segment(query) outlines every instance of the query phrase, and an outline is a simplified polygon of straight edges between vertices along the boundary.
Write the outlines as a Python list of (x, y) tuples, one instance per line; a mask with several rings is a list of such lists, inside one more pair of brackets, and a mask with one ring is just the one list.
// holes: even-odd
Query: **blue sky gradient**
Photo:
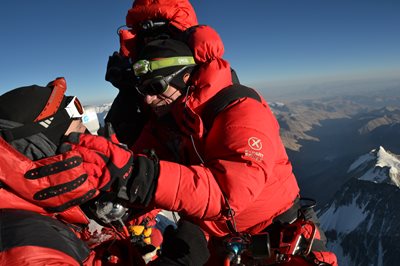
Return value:
[[(229, 0), (191, 0), (200, 24), (208, 24), (217, 30), (225, 44), (225, 57), (237, 72), (242, 83), (265, 90), (274, 85), (291, 84), (295, 86), (297, 80), (310, 80), (339, 79), (345, 77), (400, 76), (400, 0), (249, 0), (245, 1)], [(89, 0), (85, 1), (71, 0), (42, 0), (38, 1), (20, 0), (0, 0), (0, 94), (16, 87), (33, 84), (43, 85), (58, 76), (66, 77), (68, 85), (68, 94), (78, 96), (85, 103), (111, 102), (118, 91), (103, 79), (108, 58), (114, 51), (119, 49), (119, 41), (116, 32), (117, 28), (125, 23), (125, 16), (132, 4), (132, 0)]]

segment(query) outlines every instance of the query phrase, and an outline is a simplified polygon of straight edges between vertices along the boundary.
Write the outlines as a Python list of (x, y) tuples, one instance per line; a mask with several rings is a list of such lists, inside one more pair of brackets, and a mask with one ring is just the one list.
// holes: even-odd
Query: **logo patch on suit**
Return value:
[(260, 139), (255, 137), (250, 137), (248, 140), (248, 144), (251, 149), (250, 150), (248, 149), (245, 150), (245, 156), (250, 158), (256, 161), (262, 161), (263, 159), (264, 154), (261, 152), (260, 151), (262, 148), (262, 143)]

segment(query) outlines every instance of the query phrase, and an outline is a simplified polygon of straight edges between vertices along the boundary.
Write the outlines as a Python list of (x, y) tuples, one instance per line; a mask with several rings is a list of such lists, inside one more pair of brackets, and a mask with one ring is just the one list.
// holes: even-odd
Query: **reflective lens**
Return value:
[(84, 113), (84, 109), (80, 102), (76, 96), (72, 96), (74, 97), (68, 97), (67, 100), (68, 102), (66, 107), (65, 108), (70, 118), (80, 118), (82, 117)]
[(143, 96), (148, 95), (158, 95), (163, 93), (167, 90), (169, 83), (170, 82), (166, 81), (164, 77), (160, 76), (161, 77), (156, 77), (152, 79), (144, 81), (142, 84), (137, 87), (138, 92)]
[(164, 77), (160, 76), (158, 76), (154, 78), (143, 81), (137, 88), (137, 90), (140, 94), (144, 96), (149, 95), (153, 96), (154, 95), (158, 95), (164, 93), (167, 89), (172, 79), (179, 74), (184, 70), (191, 66), (191, 65), (182, 68), (175, 72), (170, 75)]

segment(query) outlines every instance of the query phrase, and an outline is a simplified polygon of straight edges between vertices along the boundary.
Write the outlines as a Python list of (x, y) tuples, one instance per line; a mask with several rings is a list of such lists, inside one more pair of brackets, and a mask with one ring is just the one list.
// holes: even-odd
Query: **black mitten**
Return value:
[(140, 204), (146, 208), (151, 201), (155, 192), (159, 173), (159, 163), (157, 159), (152, 158), (148, 158), (144, 156), (136, 156), (134, 163), (134, 169), (132, 174), (129, 179), (119, 179), (118, 190), (118, 197), (126, 200), (131, 203)]
[(167, 227), (164, 234), (164, 240), (162, 246), (159, 265), (186, 265), (197, 266), (204, 265), (207, 261), (210, 255), (207, 245), (206, 239), (200, 227), (188, 221), (180, 219), (177, 229), (172, 226)]
[(135, 76), (132, 70), (132, 63), (129, 57), (123, 56), (117, 52), (114, 52), (112, 56), (110, 56), (107, 65), (105, 80), (106, 80), (112, 83), (114, 87), (118, 88), (120, 90), (134, 90), (135, 84)]
[(143, 106), (143, 98), (138, 93), (134, 87), (129, 90), (120, 90), (113, 102), (111, 107), (105, 119), (106, 122), (110, 122), (112, 124), (116, 134), (119, 141), (128, 145), (129, 146), (133, 145), (136, 140), (139, 136), (145, 124), (149, 118), (149, 112)]

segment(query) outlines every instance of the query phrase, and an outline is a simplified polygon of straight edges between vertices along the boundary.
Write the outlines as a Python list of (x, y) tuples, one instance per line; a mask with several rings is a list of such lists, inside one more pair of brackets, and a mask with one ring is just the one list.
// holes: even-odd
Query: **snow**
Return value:
[(319, 217), (321, 224), (321, 228), (325, 231), (331, 230), (336, 231), (338, 238), (335, 240), (328, 241), (327, 245), (328, 249), (334, 252), (337, 256), (339, 265), (345, 265), (351, 266), (355, 265), (351, 258), (350, 254), (345, 255), (341, 242), (344, 236), (350, 233), (358, 227), (366, 218), (367, 220), (368, 212), (364, 211), (364, 207), (360, 206), (356, 203), (359, 196), (360, 198), (360, 194), (355, 196), (350, 204), (339, 206), (336, 210), (336, 206), (334, 204)]
[(350, 172), (362, 165), (362, 164), (367, 163), (376, 158), (375, 157), (373, 154), (369, 153), (364, 155), (363, 155), (358, 158), (349, 168), (347, 172), (349, 173)]
[[(348, 169), (348, 173), (358, 168), (363, 165), (365, 166), (373, 160), (377, 160), (376, 161), (375, 167), (366, 171), (359, 179), (360, 180), (368, 181), (376, 183), (380, 183), (389, 181), (396, 186), (400, 188), (400, 160), (394, 155), (388, 152), (381, 146), (380, 146), (377, 152), (374, 150), (367, 154), (360, 156)], [(389, 168), (389, 176), (388, 176), (385, 168)]]
[(375, 213), (372, 213), (372, 217), (369, 219), (367, 227), (367, 232), (368, 232), (370, 231), (373, 224), (375, 220)]
[(368, 181), (376, 183), (381, 183), (388, 179), (386, 172), (381, 169), (377, 168), (372, 168), (374, 169), (370, 169), (362, 175), (359, 179), (360, 180)]
[(382, 167), (388, 167), (389, 169), (389, 176), (394, 185), (395, 185), (400, 188), (400, 175), (399, 171), (400, 167), (400, 160), (393, 155), (388, 152), (382, 147), (381, 146), (378, 152), (378, 160), (376, 166)]
[(107, 103), (97, 106), (95, 106), (96, 110), (97, 113), (101, 113), (107, 111), (111, 108), (112, 103)]
[[(343, 205), (336, 209), (334, 205), (333, 205), (319, 217), (321, 223), (321, 227), (326, 231), (330, 230), (334, 230), (338, 233), (347, 233), (352, 231), (357, 228), (360, 224), (362, 222), (367, 218), (368, 213), (364, 213), (364, 208), (362, 208), (355, 203), (358, 197), (353, 198), (352, 202), (348, 205)], [(345, 223), (342, 221), (346, 221)]]
[(94, 108), (96, 113), (97, 113), (98, 119), (101, 126), (105, 125), (104, 124), (104, 120), (109, 111), (111, 107), (112, 103), (106, 103), (101, 105), (95, 106), (90, 106), (92, 105), (86, 106), (84, 106), (85, 109)]
[(344, 253), (343, 249), (338, 241), (329, 241), (327, 244), (327, 248), (333, 252), (334, 252), (337, 257), (339, 266), (340, 265), (343, 265), (350, 266), (354, 264), (351, 259), (349, 255), (344, 255)]
[[(386, 236), (392, 237), (392, 218), (385, 213), (392, 215), (395, 210), (389, 208), (390, 204), (386, 204), (381, 208), (386, 208), (383, 216), (381, 212), (366, 207), (369, 198), (368, 194), (374, 194), (374, 187), (379, 190), (381, 186), (374, 186), (367, 192), (362, 190), (357, 194), (354, 186), (350, 191), (351, 193), (344, 193), (342, 198), (337, 198), (331, 206), (322, 213), (318, 213), (321, 224), (321, 228), (327, 231), (332, 231), (332, 239), (328, 243), (328, 248), (334, 252), (337, 256), (339, 261), (339, 265), (361, 265), (356, 263), (352, 260), (356, 257), (356, 261), (363, 256), (357, 249), (350, 251), (353, 254), (349, 254), (344, 247), (350, 244), (348, 240), (353, 241), (357, 244), (371, 250), (371, 243), (370, 239), (361, 237), (364, 234), (368, 234), (368, 238), (373, 237), (379, 242), (365, 265), (374, 265), (381, 266), (385, 265), (385, 258), (393, 255), (387, 246)], [(400, 188), (400, 157), (389, 152), (382, 147), (380, 147), (360, 157), (352, 163), (347, 172), (352, 176), (361, 180), (376, 183), (392, 184), (394, 189)], [(347, 235), (351, 237), (356, 236), (362, 239), (355, 239), (347, 238)], [(364, 203), (356, 203), (362, 197)], [(385, 200), (373, 198), (369, 200)], [(355, 195), (351, 198), (347, 196)], [(342, 205), (344, 200), (346, 205)]]
[(379, 240), (378, 253), (378, 262), (377, 266), (383, 266), (383, 256), (384, 251), (382, 246), (382, 242), (380, 241)]
[(281, 108), (285, 106), (285, 104), (280, 102), (273, 102), (268, 104), (272, 107), (281, 107)]

